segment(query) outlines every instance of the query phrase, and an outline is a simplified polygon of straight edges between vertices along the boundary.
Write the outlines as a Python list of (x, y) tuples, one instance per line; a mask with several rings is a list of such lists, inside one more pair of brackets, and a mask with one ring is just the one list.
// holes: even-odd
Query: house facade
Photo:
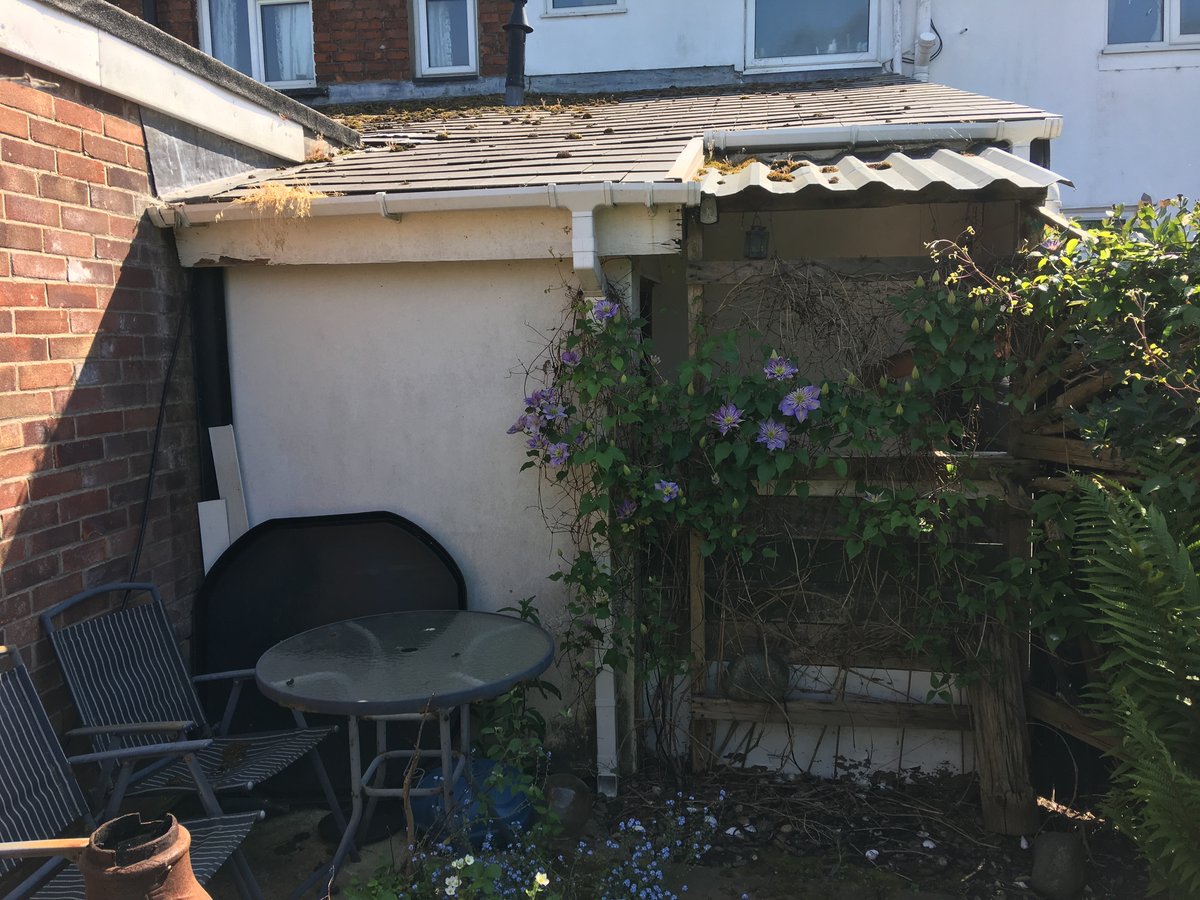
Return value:
[[(932, 34), (929, 65), (920, 69), (933, 81), (1061, 113), (1067, 126), (1056, 146), (1055, 166), (1076, 182), (1063, 198), (1066, 210), (1093, 219), (1112, 203), (1134, 203), (1142, 196), (1200, 195), (1200, 171), (1190, 150), (1200, 136), (1200, 120), (1184, 111), (1200, 107), (1200, 0), (1138, 0), (986, 3), (981, 0), (809, 0), (801, 4), (774, 0), (528, 0), (527, 15), (534, 30), (527, 42), (527, 79), (533, 92), (605, 92), (753, 82), (786, 82), (837, 75), (915, 71), (921, 34)], [(503, 92), (506, 22), (512, 10), (511, 0), (301, 0), (157, 0), (151, 3), (160, 27), (253, 76), (316, 104)], [(119, 0), (130, 11), (142, 13), (144, 0)]]

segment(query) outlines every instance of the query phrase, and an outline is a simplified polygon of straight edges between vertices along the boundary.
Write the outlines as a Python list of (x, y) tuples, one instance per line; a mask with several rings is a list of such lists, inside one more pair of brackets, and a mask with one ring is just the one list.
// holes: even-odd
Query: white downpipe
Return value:
[(705, 147), (710, 153), (734, 150), (755, 151), (769, 149), (787, 149), (833, 147), (853, 147), (862, 145), (954, 140), (988, 140), (1009, 142), (1015, 147), (1028, 145), (1034, 139), (1052, 139), (1062, 133), (1062, 117), (1051, 116), (1043, 119), (1015, 121), (908, 124), (844, 125), (799, 126), (791, 128), (734, 130), (725, 129), (705, 131)]
[(892, 72), (897, 75), (903, 75), (903, 19), (902, 10), (903, 0), (893, 0), (892, 9), (893, 54), (892, 59)]
[(932, 21), (932, 0), (917, 0), (915, 26), (914, 65), (913, 76), (916, 81), (929, 82), (929, 70), (930, 58), (937, 41), (937, 35), (933, 32)]
[(611, 667), (601, 663), (603, 653), (599, 648), (596, 652), (597, 673), (595, 683), (597, 791), (609, 797), (615, 797), (618, 793), (620, 761), (619, 754), (615, 673)]

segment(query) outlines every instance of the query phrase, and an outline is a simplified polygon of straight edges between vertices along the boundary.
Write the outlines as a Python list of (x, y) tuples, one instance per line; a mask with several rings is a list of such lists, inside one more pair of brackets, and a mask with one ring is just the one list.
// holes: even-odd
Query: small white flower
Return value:
[(936, 849), (937, 845), (933, 840), (927, 839), (921, 844), (925, 849), (930, 850)]
[(470, 866), (474, 864), (475, 860), (473, 856), (468, 854), (462, 858), (464, 866)]
[(460, 858), (452, 861), (451, 864), (452, 868), (456, 870), (461, 870), (466, 864), (465, 858)]
[(867, 860), (872, 862), (876, 861), (879, 857), (879, 851), (875, 849), (868, 849), (864, 855)]
[(445, 882), (445, 888), (447, 896), (453, 896), (457, 890), (461, 883), (461, 879), (455, 875), (446, 877)]
[(539, 871), (535, 877), (536, 884), (541, 887), (547, 887), (550, 882), (548, 875), (544, 872)]
[(1030, 846), (1028, 839), (1024, 835), (1020, 839), (1020, 848), (1023, 850), (1028, 850)]

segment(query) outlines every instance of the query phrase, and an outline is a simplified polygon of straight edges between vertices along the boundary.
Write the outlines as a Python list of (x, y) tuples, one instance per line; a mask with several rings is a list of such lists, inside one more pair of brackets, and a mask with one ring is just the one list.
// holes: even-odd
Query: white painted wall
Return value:
[[(1115, 202), (1135, 202), (1144, 192), (1157, 199), (1181, 193), (1200, 198), (1200, 170), (1194, 150), (1200, 138), (1200, 49), (1106, 54), (1107, 5), (1099, 0), (932, 0), (933, 18), (945, 42), (943, 54), (931, 65), (931, 80), (955, 87), (1039, 107), (1065, 117), (1064, 135), (1053, 143), (1052, 166), (1077, 184), (1076, 189), (1064, 188), (1063, 201), (1068, 210), (1096, 210)], [(539, 2), (529, 6), (535, 30), (528, 42), (528, 74), (545, 75), (698, 67), (730, 67), (741, 72), (745, 63), (745, 0), (659, 0), (649, 3), (630, 0), (625, 12), (549, 18)], [(893, 49), (890, 0), (880, 2), (880, 61), (888, 65)], [(916, 26), (916, 0), (903, 0), (904, 50), (911, 53)]]
[(472, 609), (497, 610), (535, 593), (553, 628), (563, 605), (558, 585), (545, 579), (556, 567), (556, 548), (537, 507), (538, 477), (518, 471), (525, 458), (521, 440), (504, 432), (523, 409), (524, 382), (514, 369), (539, 353), (538, 331), (545, 333), (561, 320), (563, 304), (562, 273), (553, 261), (331, 266), (241, 267), (227, 270), (229, 336), (234, 418), (251, 525), (273, 517), (385, 509), (407, 516), (438, 538), (463, 568)]

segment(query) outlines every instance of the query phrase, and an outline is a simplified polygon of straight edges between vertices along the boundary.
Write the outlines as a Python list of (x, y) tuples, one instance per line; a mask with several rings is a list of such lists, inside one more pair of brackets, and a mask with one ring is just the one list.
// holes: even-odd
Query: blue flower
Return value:
[(721, 435), (726, 435), (729, 431), (737, 428), (743, 421), (743, 411), (739, 409), (732, 403), (725, 403), (712, 416), (712, 420)]
[[(664, 503), (668, 503), (680, 496), (680, 489), (678, 484), (672, 481), (660, 480), (654, 486), (659, 495), (659, 499)], [(637, 820), (631, 820), (631, 825), (638, 826)], [(620, 826), (624, 829), (624, 823)]]
[(581, 353), (576, 350), (563, 350), (560, 355), (560, 360), (564, 365), (573, 367), (581, 361)]
[(553, 466), (561, 466), (565, 464), (569, 458), (568, 444), (560, 442), (548, 445), (549, 457), (549, 464)]
[(768, 360), (763, 370), (768, 380), (790, 380), (799, 370), (787, 359), (773, 354)]
[(798, 421), (802, 422), (806, 420), (810, 412), (820, 409), (820, 388), (814, 385), (809, 385), (797, 389), (786, 395), (779, 405), (779, 410), (785, 415), (794, 415)]
[(626, 499), (617, 507), (616, 514), (616, 518), (620, 521), (625, 521), (631, 518), (636, 512), (638, 507), (636, 502), (631, 499)]
[(589, 316), (596, 324), (601, 324), (616, 317), (620, 309), (620, 305), (615, 301), (604, 298), (601, 298), (593, 301)]
[(760, 424), (758, 435), (755, 440), (759, 443), (765, 444), (769, 452), (773, 452), (785, 447), (789, 438), (789, 433), (785, 426), (776, 422), (771, 418)]

